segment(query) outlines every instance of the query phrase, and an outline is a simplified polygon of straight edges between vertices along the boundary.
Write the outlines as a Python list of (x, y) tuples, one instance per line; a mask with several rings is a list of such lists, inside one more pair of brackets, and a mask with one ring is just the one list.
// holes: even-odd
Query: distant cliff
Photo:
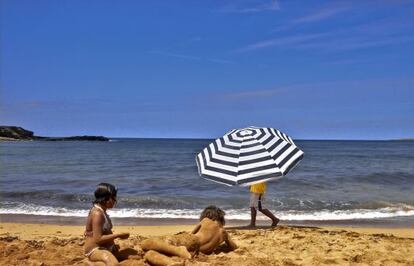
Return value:
[(33, 132), (25, 129), (21, 127), (11, 126), (0, 126), (0, 140), (6, 141), (21, 140), (30, 140), (53, 141), (109, 141), (109, 139), (105, 137), (101, 136), (82, 136), (60, 137), (51, 137), (35, 136)]
[(33, 140), (35, 137), (32, 131), (29, 131), (24, 129), (20, 127), (12, 126), (0, 126), (0, 137), (7, 138), (5, 139), (20, 140)]

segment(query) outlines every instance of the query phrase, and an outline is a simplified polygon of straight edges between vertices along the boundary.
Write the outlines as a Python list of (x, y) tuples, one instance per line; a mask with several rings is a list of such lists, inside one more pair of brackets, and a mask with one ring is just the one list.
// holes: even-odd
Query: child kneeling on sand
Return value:
[(117, 265), (121, 255), (117, 247), (114, 242), (115, 238), (126, 239), (129, 237), (129, 233), (123, 233), (113, 234), (112, 229), (112, 224), (111, 220), (106, 212), (107, 209), (113, 208), (117, 200), (117, 191), (114, 185), (106, 183), (100, 183), (94, 193), (95, 198), (93, 206), (91, 209), (87, 218), (85, 234), (85, 255), (89, 260), (91, 262), (102, 262), (106, 265)]
[(154, 265), (179, 265), (184, 263), (182, 259), (177, 261), (165, 255), (177, 256), (186, 259), (191, 259), (191, 253), (196, 254), (200, 251), (205, 254), (211, 254), (222, 242), (226, 243), (229, 250), (235, 250), (237, 246), (230, 237), (224, 228), (225, 222), (224, 216), (226, 212), (215, 206), (209, 206), (200, 214), (200, 221), (190, 234), (186, 233), (175, 235), (164, 239), (158, 238), (147, 239), (141, 242), (141, 246), (144, 251), (147, 251), (144, 258), (150, 263)]

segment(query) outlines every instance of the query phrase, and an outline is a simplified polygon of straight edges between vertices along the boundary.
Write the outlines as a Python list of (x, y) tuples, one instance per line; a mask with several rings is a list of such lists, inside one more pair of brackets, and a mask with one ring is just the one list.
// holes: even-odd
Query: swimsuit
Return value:
[[(105, 220), (103, 225), (102, 226), (102, 233), (103, 235), (112, 233), (112, 231), (111, 231), (113, 226), (111, 221), (108, 215), (100, 206), (95, 204), (93, 207), (99, 210), (103, 213), (104, 217)], [(96, 250), (99, 249), (107, 250), (111, 252), (113, 252), (115, 248), (115, 246), (114, 244), (109, 247), (108, 248), (99, 246), (91, 249), (89, 252), (85, 253), (85, 256), (88, 257)], [(92, 228), (88, 229), (88, 227), (85, 231), (84, 236), (89, 237), (93, 236), (93, 233)], [(89, 214), (89, 216), (92, 210), (92, 208), (91, 211), (90, 210)]]
[(85, 257), (88, 257), (89, 258), (95, 250), (99, 249), (101, 247), (96, 247), (92, 249), (91, 249), (89, 252), (85, 253)]
[(89, 252), (85, 253), (85, 257), (89, 258), (93, 253), (95, 251), (99, 249), (102, 250), (106, 250), (112, 253), (114, 252), (116, 247), (114, 246), (116, 245), (112, 245), (108, 248), (102, 247), (97, 246), (99, 247), (92, 248)]
[[(95, 204), (93, 207), (99, 210), (103, 213), (105, 221), (102, 227), (102, 230), (103, 234), (110, 234), (113, 226), (111, 221), (108, 215), (100, 206)], [(85, 236), (92, 236), (93, 232), (92, 233), (92, 228), (88, 229), (88, 227), (85, 232)], [(89, 212), (89, 216), (92, 210), (91, 208), (91, 211)]]

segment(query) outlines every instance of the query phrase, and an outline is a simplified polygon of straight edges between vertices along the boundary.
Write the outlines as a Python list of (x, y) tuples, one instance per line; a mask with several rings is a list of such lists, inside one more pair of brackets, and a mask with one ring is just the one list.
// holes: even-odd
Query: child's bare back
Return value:
[(204, 218), (194, 229), (191, 234), (195, 234), (198, 238), (200, 243), (200, 250), (202, 253), (209, 254), (215, 250), (221, 243), (228, 239), (227, 234), (222, 225), (222, 224), (217, 221), (214, 221), (208, 218)]

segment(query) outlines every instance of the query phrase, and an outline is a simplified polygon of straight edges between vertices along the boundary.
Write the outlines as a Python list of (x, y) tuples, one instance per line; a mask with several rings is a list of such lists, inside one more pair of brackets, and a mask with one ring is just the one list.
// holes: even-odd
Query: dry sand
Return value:
[[(241, 266), (250, 265), (254, 266), (261, 265), (414, 265), (414, 228), (374, 228), (326, 227), (322, 228), (307, 227), (281, 226), (273, 229), (262, 227), (252, 230), (237, 227), (228, 229), (231, 235), (239, 246), (236, 251), (228, 252), (223, 248), (211, 255), (200, 255), (194, 259), (187, 261), (185, 265), (234, 265)], [(84, 226), (8, 223), (0, 223), (0, 265), (84, 265), (83, 246), (84, 242), (82, 236)], [(138, 255), (136, 259), (123, 261), (120, 265), (146, 265), (142, 257), (143, 253), (139, 245), (142, 240), (151, 236), (169, 235), (184, 231), (190, 231), (193, 226), (183, 225), (172, 226), (115, 226), (116, 232), (129, 231), (131, 235), (130, 239), (116, 241), (123, 248), (132, 248), (137, 250)]]

